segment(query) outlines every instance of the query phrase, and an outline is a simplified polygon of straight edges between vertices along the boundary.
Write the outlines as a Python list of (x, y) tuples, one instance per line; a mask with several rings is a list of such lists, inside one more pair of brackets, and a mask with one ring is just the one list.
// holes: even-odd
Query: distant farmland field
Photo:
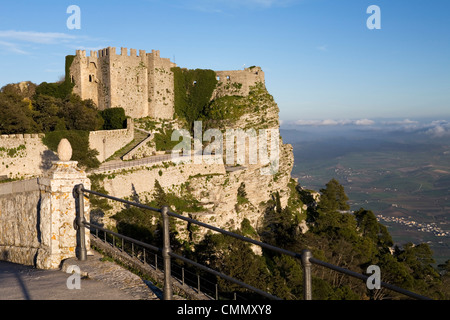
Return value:
[[(356, 140), (346, 139), (326, 139), (314, 141), (297, 141), (287, 134), (283, 141), (293, 144), (295, 160), (293, 174), (302, 186), (319, 191), (330, 179), (335, 178), (343, 185), (350, 200), (351, 208), (355, 210), (361, 207), (372, 210), (376, 214), (392, 217), (402, 218), (424, 224), (435, 223), (440, 229), (450, 231), (450, 157), (448, 145), (432, 143), (400, 143), (387, 140), (367, 139)], [(450, 237), (438, 237), (432, 233), (420, 231), (415, 228), (392, 222), (382, 222), (387, 226), (396, 244), (428, 242), (434, 253), (435, 258), (439, 264), (450, 258)]]

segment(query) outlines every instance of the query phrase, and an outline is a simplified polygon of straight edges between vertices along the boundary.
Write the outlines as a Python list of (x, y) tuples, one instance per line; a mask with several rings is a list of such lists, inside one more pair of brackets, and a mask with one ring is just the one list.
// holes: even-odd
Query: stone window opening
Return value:
[(93, 76), (91, 75), (89, 75), (89, 82), (93, 82)]
[(226, 76), (226, 79), (229, 80), (230, 80), (230, 76)]
[(220, 76), (218, 76), (216, 77), (217, 81), (220, 81)]

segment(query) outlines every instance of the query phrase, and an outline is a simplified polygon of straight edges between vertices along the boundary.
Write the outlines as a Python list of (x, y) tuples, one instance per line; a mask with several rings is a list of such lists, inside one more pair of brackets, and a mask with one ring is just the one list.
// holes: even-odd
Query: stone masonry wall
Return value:
[(139, 118), (148, 116), (148, 77), (145, 51), (141, 50), (138, 57), (135, 50), (130, 49), (130, 56), (128, 56), (126, 48), (121, 48), (121, 55), (116, 55), (115, 48), (110, 48), (108, 57), (109, 63), (109, 69), (110, 79), (109, 90), (111, 97), (110, 107), (120, 107), (124, 109), (126, 114), (133, 118)]
[[(52, 167), (42, 178), (8, 183), (0, 184), (0, 260), (27, 265), (32, 265), (42, 269), (54, 269), (58, 268), (62, 260), (76, 255), (77, 233), (73, 224), (76, 216), (77, 204), (74, 192), (75, 185), (82, 184), (89, 189), (90, 182), (85, 173), (77, 168), (77, 162), (69, 161), (54, 162)], [(89, 202), (86, 198), (84, 211), (89, 213)], [(90, 243), (87, 239), (86, 247), (89, 251)], [(89, 222), (89, 216), (85, 215), (86, 219)]]
[(134, 125), (132, 120), (128, 118), (127, 123), (127, 129), (111, 130), (91, 131), (89, 135), (89, 142), (90, 148), (98, 150), (99, 154), (97, 157), (100, 162), (104, 161), (110, 157), (117, 151), (124, 147), (134, 139)]
[(86, 56), (86, 51), (77, 49), (75, 58), (70, 68), (70, 76), (74, 85), (73, 93), (77, 94), (83, 99), (92, 99), (100, 110), (115, 107), (123, 107), (128, 117), (137, 118), (150, 116), (154, 118), (172, 119), (174, 111), (174, 85), (173, 74), (170, 69), (176, 65), (166, 58), (161, 58), (159, 52), (153, 49), (151, 53), (147, 53), (143, 50), (139, 50), (139, 57), (136, 49), (132, 49), (122, 48), (120, 54), (116, 54), (116, 48), (110, 47), (97, 51), (91, 51), (90, 56)]
[(148, 92), (149, 103), (148, 116), (149, 116), (155, 119), (172, 119), (174, 112), (174, 75), (170, 68), (177, 66), (166, 58), (161, 58), (159, 50), (152, 50), (152, 54), (148, 54), (148, 77), (149, 81)]
[(15, 135), (0, 135), (0, 177), (13, 179), (20, 178), (27, 178), (40, 176), (44, 171), (50, 168), (52, 161), (57, 159), (55, 153), (49, 150), (42, 142), (43, 134), (19, 134)]
[[(52, 161), (56, 161), (58, 159), (56, 154), (47, 147), (42, 141), (44, 134), (17, 134), (13, 135), (0, 135), (0, 180), (5, 179), (25, 179), (42, 176), (46, 170), (50, 169), (52, 165)], [(130, 118), (127, 122), (127, 129), (95, 131), (90, 132), (89, 138), (90, 148), (95, 149), (99, 151), (98, 159), (102, 162), (129, 143), (134, 139), (134, 124)]]
[(39, 219), (38, 211), (40, 206), (40, 192), (37, 178), (32, 180), (0, 184), (0, 260), (4, 260), (27, 265), (33, 265), (36, 256), (40, 247)]
[(250, 88), (255, 85), (259, 82), (265, 83), (265, 77), (264, 73), (260, 67), (251, 67), (243, 70), (223, 71), (216, 71), (217, 78), (218, 82), (217, 88), (213, 94), (213, 98), (220, 97), (228, 95), (233, 95), (246, 96), (250, 93)]

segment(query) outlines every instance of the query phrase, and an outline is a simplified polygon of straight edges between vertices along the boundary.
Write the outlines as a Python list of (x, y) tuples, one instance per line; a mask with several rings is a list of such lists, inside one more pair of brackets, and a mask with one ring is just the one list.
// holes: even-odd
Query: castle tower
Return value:
[(265, 75), (261, 68), (256, 66), (246, 68), (243, 70), (221, 71), (216, 71), (217, 80), (219, 84), (214, 94), (214, 98), (223, 96), (228, 95), (237, 95), (246, 96), (250, 93), (250, 88), (260, 82), (265, 84)]
[(70, 68), (70, 76), (74, 85), (73, 92), (83, 99), (92, 99), (100, 110), (117, 107), (123, 107), (127, 116), (134, 118), (140, 118), (149, 116), (156, 119), (172, 119), (174, 111), (174, 81), (173, 74), (170, 69), (177, 66), (168, 59), (160, 57), (159, 51), (152, 50), (150, 54), (141, 49), (138, 56), (136, 49), (132, 49), (122, 48), (120, 54), (116, 54), (116, 48), (108, 47), (97, 52), (91, 50), (90, 57), (86, 57), (86, 51), (77, 49), (75, 58)]
[(149, 84), (148, 88), (149, 104), (149, 116), (158, 119), (172, 119), (174, 112), (174, 75), (170, 68), (176, 67), (176, 64), (171, 62), (168, 58), (160, 58), (160, 50), (153, 50), (148, 56), (148, 74)]

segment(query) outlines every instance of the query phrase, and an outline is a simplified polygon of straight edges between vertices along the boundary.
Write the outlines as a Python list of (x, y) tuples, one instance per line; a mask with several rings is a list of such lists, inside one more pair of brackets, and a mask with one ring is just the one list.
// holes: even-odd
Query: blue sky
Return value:
[[(450, 1), (444, 0), (277, 0), (211, 0), (49, 1), (15, 0), (0, 3), (0, 85), (28, 80), (36, 83), (57, 81), (64, 73), (64, 57), (78, 49), (99, 49), (109, 46), (161, 51), (161, 56), (169, 58), (182, 67), (221, 70), (241, 69), (245, 66), (258, 65), (265, 70), (267, 87), (280, 107), (280, 117), (283, 122), (297, 121), (304, 124), (315, 124), (314, 120), (334, 119), (337, 123), (370, 124), (372, 119), (385, 118), (415, 119), (425, 117), (437, 119), (450, 118)], [(81, 30), (70, 30), (65, 23), (70, 15), (65, 12), (70, 5), (78, 5), (81, 10)], [(366, 11), (370, 5), (378, 5), (381, 10), (381, 30), (368, 30), (366, 22), (370, 15)]]

